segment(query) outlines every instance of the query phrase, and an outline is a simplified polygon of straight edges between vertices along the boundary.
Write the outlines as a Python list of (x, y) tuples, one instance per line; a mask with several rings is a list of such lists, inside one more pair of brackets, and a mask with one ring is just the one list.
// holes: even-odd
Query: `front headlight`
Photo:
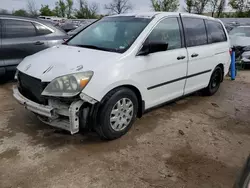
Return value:
[(86, 86), (92, 77), (93, 76), (93, 72), (91, 71), (86, 71), (88, 72), (77, 73), (63, 76), (56, 78), (50, 83), (48, 85), (44, 90), (42, 93), (42, 95), (46, 96), (65, 97), (73, 97), (79, 94)]

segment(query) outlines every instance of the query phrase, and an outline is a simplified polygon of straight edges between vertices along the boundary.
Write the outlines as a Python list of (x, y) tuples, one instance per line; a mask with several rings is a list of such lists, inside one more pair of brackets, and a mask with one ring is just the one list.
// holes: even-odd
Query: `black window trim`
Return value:
[(147, 35), (144, 39), (137, 53), (136, 52), (136, 57), (137, 55), (141, 50), (143, 46), (143, 45), (149, 36), (158, 24), (162, 21), (169, 18), (177, 18), (177, 20), (179, 27), (180, 31), (181, 43), (181, 48), (166, 50), (169, 51), (176, 50), (184, 48), (186, 48), (185, 45), (185, 40), (184, 41), (181, 39), (185, 39), (184, 35), (184, 33), (183, 26), (182, 28), (179, 20), (180, 19), (181, 21), (180, 16), (181, 15), (175, 15), (171, 16), (165, 16), (163, 17), (155, 23), (155, 24), (151, 29)]

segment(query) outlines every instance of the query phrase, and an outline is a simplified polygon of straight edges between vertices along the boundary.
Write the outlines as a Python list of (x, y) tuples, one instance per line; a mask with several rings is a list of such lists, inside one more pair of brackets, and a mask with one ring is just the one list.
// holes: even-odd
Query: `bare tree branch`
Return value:
[(201, 14), (205, 11), (205, 7), (206, 7), (209, 1), (210, 0), (194, 0), (194, 5), (193, 6), (195, 13), (200, 14)]
[(28, 0), (27, 3), (27, 8), (28, 12), (30, 15), (30, 16), (34, 17), (38, 16), (38, 10), (34, 1), (35, 0)]
[(132, 6), (129, 1), (130, 0), (114, 0), (109, 4), (105, 4), (104, 8), (107, 10), (109, 10), (110, 13), (115, 14), (119, 14), (124, 13), (130, 10), (132, 10)]
[(217, 17), (220, 17), (224, 10), (226, 5), (226, 0), (220, 0), (219, 7), (218, 5), (217, 12)]
[(214, 16), (214, 14), (218, 8), (219, 4), (219, 0), (210, 0), (209, 3), (212, 15), (213, 18)]

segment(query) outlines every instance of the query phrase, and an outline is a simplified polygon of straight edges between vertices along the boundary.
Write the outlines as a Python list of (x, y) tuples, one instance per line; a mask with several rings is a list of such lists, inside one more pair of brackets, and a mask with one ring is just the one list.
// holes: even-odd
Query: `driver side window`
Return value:
[(178, 20), (177, 18), (167, 18), (163, 20), (156, 26), (148, 37), (146, 41), (149, 42), (159, 42), (168, 43), (168, 50), (170, 50), (177, 49), (182, 47), (181, 40), (181, 35)]

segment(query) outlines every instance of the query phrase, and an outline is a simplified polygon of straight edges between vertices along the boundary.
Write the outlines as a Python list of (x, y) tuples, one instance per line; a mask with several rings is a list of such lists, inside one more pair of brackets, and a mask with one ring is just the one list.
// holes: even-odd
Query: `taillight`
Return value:
[(229, 54), (232, 55), (232, 48), (229, 49)]

